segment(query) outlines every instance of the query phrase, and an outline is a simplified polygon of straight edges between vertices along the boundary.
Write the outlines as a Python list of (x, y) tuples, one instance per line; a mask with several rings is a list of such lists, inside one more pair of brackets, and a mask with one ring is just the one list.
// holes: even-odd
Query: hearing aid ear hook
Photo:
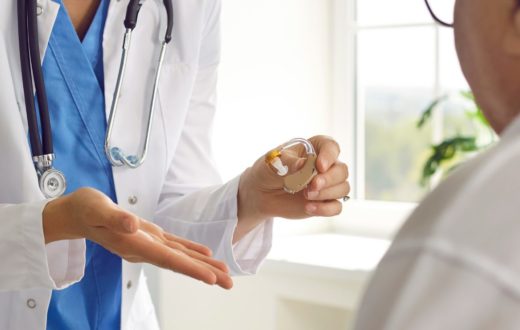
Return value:
[[(317, 156), (313, 146), (308, 140), (299, 138), (289, 141), (278, 148), (269, 152), (265, 158), (266, 163), (270, 166), (272, 170), (276, 171), (279, 176), (284, 177), (284, 190), (289, 193), (295, 194), (304, 189), (317, 174), (316, 163)], [(307, 155), (306, 163), (295, 173), (288, 175), (289, 169), (288, 165), (284, 165), (281, 159), (282, 151), (286, 150), (301, 143), (305, 148)]]

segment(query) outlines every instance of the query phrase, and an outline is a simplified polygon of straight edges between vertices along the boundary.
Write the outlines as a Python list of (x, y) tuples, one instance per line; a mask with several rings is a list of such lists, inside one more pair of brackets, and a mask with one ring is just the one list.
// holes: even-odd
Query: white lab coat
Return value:
[(359, 313), (356, 329), (363, 330), (385, 329), (390, 330), (490, 329), (495, 330), (520, 329), (520, 176), (518, 167), (520, 163), (520, 118), (517, 118), (506, 130), (497, 146), (463, 166), (455, 172), (428, 197), (418, 208), (405, 225), (379, 266), (370, 284)]
[[(270, 248), (272, 223), (268, 221), (257, 228), (233, 247), (231, 242), (237, 219), (237, 190), (239, 179), (221, 185), (211, 157), (210, 134), (215, 108), (215, 88), (219, 58), (219, 0), (174, 0), (175, 22), (173, 45), (168, 50), (159, 89), (159, 99), (147, 161), (140, 169), (114, 168), (115, 187), (119, 203), (122, 207), (156, 223), (171, 232), (208, 245), (218, 258), (226, 261), (234, 274), (254, 273)], [(16, 0), (1, 0), (0, 5), (0, 152), (2, 156), (0, 170), (0, 329), (44, 329), (52, 289), (64, 288), (80, 280), (84, 273), (85, 240), (62, 241), (44, 246), (41, 215), (45, 202), (39, 189), (27, 141), (26, 118), (18, 50)], [(136, 150), (143, 138), (145, 113), (148, 109), (157, 56), (166, 23), (162, 0), (146, 0), (141, 10), (138, 26), (135, 30), (128, 68), (119, 106), (120, 110), (113, 138), (115, 144), (129, 150)], [(123, 329), (156, 329), (158, 325), (140, 264), (123, 263), (121, 324)], [(128, 0), (110, 2), (103, 43), (106, 97), (106, 108), (110, 107), (119, 64), (124, 27), (123, 22)], [(38, 0), (42, 12), (38, 17), (40, 45), (44, 54), (59, 6), (50, 0)]]

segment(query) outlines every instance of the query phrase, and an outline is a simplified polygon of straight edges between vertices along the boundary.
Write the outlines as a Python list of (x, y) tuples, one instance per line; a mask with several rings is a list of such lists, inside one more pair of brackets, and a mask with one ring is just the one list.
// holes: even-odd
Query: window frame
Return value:
[[(434, 32), (434, 67), (435, 73), (433, 98), (442, 96), (440, 55), (441, 47), (440, 40), (441, 36), (440, 27), (434, 21), (427, 23), (361, 25), (356, 22), (356, 1), (362, 0), (332, 0), (332, 21), (333, 87), (332, 132), (342, 147), (342, 159), (349, 164), (351, 174), (350, 179), (353, 200), (346, 204), (344, 213), (337, 218), (333, 228), (333, 232), (345, 232), (387, 238), (391, 238), (401, 226), (409, 215), (418, 204), (396, 202), (365, 200), (365, 159), (366, 155), (365, 142), (365, 119), (357, 85), (357, 77), (358, 73), (357, 64), (357, 37), (359, 32), (368, 30), (422, 27), (431, 27)], [(438, 143), (442, 141), (443, 135), (443, 111), (435, 111), (432, 120), (433, 127), (432, 138), (432, 143)]]

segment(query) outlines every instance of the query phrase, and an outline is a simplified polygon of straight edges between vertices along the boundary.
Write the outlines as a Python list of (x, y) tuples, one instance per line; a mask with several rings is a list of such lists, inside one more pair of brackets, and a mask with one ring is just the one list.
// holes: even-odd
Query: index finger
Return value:
[(316, 163), (317, 169), (320, 173), (324, 173), (328, 171), (332, 165), (334, 165), (338, 159), (340, 152), (340, 147), (338, 143), (333, 139), (329, 137), (325, 136), (317, 136), (310, 139), (317, 152), (317, 159)]
[(183, 274), (211, 285), (216, 284), (218, 279), (216, 274), (200, 264), (195, 262), (190, 256), (179, 250), (173, 249), (154, 240), (141, 239), (143, 235), (149, 235), (144, 232), (139, 232), (138, 235), (131, 246), (133, 251), (133, 255), (140, 257), (144, 262), (152, 264), (162, 268), (171, 270), (175, 272)]

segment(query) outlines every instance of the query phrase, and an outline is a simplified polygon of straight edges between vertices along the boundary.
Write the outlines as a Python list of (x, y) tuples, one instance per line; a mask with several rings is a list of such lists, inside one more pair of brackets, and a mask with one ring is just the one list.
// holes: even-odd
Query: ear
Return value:
[(511, 24), (507, 27), (507, 30), (505, 35), (504, 46), (506, 53), (512, 56), (520, 56), (520, 9), (517, 5), (513, 10), (513, 15)]

